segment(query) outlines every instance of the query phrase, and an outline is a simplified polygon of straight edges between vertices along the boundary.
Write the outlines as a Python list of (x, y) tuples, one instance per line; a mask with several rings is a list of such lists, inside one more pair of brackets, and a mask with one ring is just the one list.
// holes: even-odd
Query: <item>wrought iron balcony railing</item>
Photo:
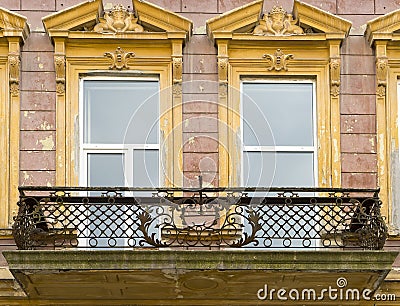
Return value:
[(313, 248), (320, 249), (333, 247), (342, 248), (382, 249), (387, 236), (387, 228), (380, 212), (381, 201), (378, 196), (379, 190), (371, 189), (293, 188), (204, 188), (198, 189), (158, 188), (152, 189), (146, 188), (20, 187), (19, 211), (13, 226), (14, 238), (19, 249), (66, 248), (106, 248), (110, 249), (131, 248), (199, 247), (208, 248)]

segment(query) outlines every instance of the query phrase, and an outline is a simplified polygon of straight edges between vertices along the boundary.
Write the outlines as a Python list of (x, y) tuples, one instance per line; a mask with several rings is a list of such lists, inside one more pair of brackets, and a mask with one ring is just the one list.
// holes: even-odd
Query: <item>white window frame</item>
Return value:
[[(294, 78), (276, 79), (261, 78), (250, 80), (242, 79), (240, 83), (240, 116), (241, 120), (240, 127), (241, 143), (242, 147), (240, 152), (241, 156), (241, 174), (240, 179), (242, 187), (244, 183), (244, 152), (271, 152), (275, 153), (294, 152), (298, 152), (313, 153), (313, 174), (314, 186), (318, 185), (318, 149), (317, 116), (316, 85), (316, 81), (312, 79), (302, 79)], [(292, 83), (311, 84), (313, 88), (312, 93), (313, 140), (313, 146), (244, 146), (244, 128), (243, 130), (244, 123), (243, 108), (244, 94), (245, 96), (243, 85), (244, 83), (271, 84), (275, 83), (285, 84)], [(301, 186), (271, 186), (274, 187), (303, 187)]]
[(158, 131), (158, 144), (90, 144), (84, 142), (84, 118), (83, 114), (84, 108), (84, 81), (103, 81), (101, 80), (109, 81), (157, 81), (160, 86), (160, 78), (148, 77), (126, 77), (104, 76), (86, 76), (81, 78), (80, 77), (79, 96), (79, 163), (80, 167), (79, 172), (79, 185), (87, 187), (88, 186), (88, 154), (93, 153), (119, 153), (123, 154), (124, 167), (125, 187), (134, 187), (133, 156), (135, 150), (158, 150), (159, 154), (158, 164), (159, 163), (158, 185), (160, 186), (161, 180), (161, 174), (160, 137), (160, 131)]

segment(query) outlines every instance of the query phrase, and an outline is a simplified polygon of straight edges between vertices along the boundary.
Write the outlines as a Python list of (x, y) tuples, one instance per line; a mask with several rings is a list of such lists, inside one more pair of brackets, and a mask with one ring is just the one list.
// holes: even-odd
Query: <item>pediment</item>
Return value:
[(134, 12), (129, 11), (121, 5), (115, 4), (111, 10), (105, 10), (101, 0), (90, 0), (69, 8), (47, 16), (42, 19), (46, 30), (50, 36), (67, 36), (71, 33), (85, 32), (85, 38), (89, 33), (98, 34), (112, 34), (114, 38), (120, 35), (144, 33), (145, 36), (150, 33), (180, 33), (187, 37), (191, 33), (192, 27), (191, 21), (174, 13), (157, 6), (141, 0), (132, 0), (132, 5)]
[(22, 38), (22, 39), (26, 39), (29, 34), (29, 27), (27, 23), (27, 18), (21, 15), (0, 7), (0, 29), (2, 36), (18, 36)]
[(400, 9), (376, 18), (368, 22), (365, 34), (370, 44), (372, 45), (374, 41), (379, 40), (391, 40), (395, 34), (400, 34)]
[(275, 40), (281, 38), (287, 39), (288, 36), (294, 39), (298, 38), (304, 40), (306, 36), (318, 34), (324, 34), (325, 38), (336, 39), (342, 39), (349, 34), (351, 26), (351, 22), (315, 7), (296, 0), (294, 1), (293, 12), (287, 12), (281, 7), (275, 6), (270, 12), (262, 12), (263, 0), (258, 0), (218, 16), (207, 21), (207, 33), (212, 40), (219, 38), (234, 38), (235, 34), (240, 39), (245, 39), (246, 34), (250, 40), (252, 36), (262, 36), (266, 39), (271, 38)]

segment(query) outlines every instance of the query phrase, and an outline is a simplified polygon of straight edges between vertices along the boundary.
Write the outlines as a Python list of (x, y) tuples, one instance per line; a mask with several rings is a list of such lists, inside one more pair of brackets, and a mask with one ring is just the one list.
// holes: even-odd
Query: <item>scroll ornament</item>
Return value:
[(117, 47), (117, 49), (113, 52), (115, 53), (109, 52), (104, 53), (104, 56), (110, 58), (111, 60), (111, 64), (108, 69), (115, 69), (120, 70), (125, 69), (129, 69), (129, 67), (127, 63), (128, 59), (135, 56), (135, 52), (125, 52), (121, 47)]
[(263, 57), (267, 60), (269, 65), (268, 70), (269, 71), (275, 70), (278, 71), (284, 70), (287, 71), (287, 62), (294, 57), (293, 54), (285, 54), (280, 50), (282, 49), (277, 49), (275, 53), (272, 55), (268, 54), (264, 54)]

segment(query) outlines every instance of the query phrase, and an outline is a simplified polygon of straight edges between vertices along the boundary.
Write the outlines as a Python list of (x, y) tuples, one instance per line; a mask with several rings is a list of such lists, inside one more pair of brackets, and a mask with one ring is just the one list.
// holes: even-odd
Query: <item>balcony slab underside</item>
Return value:
[[(260, 300), (256, 293), (266, 285), (271, 288), (299, 289), (315, 289), (317, 293), (330, 286), (336, 289), (338, 278), (347, 279), (347, 288), (376, 290), (389, 272), (398, 253), (385, 251), (286, 251), (222, 250), (218, 251), (200, 250), (132, 250), (131, 251), (105, 250), (34, 250), (4, 251), (11, 272), (18, 281), (31, 301), (39, 300), (43, 303), (70, 303), (92, 305), (96, 300), (109, 305), (120, 305), (126, 303), (133, 303), (143, 305), (207, 305), (227, 304), (232, 305), (281, 305), (287, 303), (293, 305), (309, 305), (304, 301), (289, 301), (285, 303), (275, 295), (267, 300)], [(325, 305), (337, 305), (338, 301), (332, 300), (326, 297), (324, 301)], [(341, 303), (347, 305), (367, 305), (360, 301)]]

